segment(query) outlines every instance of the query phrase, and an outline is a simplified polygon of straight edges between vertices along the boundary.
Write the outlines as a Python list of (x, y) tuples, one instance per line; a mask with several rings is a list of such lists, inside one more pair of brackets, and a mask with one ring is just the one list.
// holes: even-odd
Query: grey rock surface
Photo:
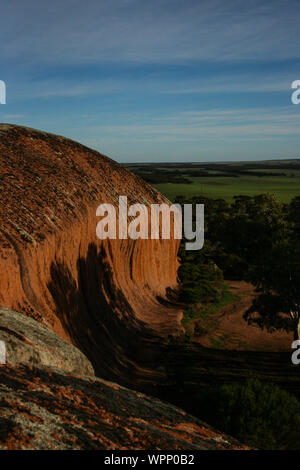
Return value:
[(56, 368), (74, 374), (94, 376), (94, 371), (90, 362), (79, 349), (69, 343), (58, 336), (49, 329), (38, 322), (22, 314), (6, 308), (0, 308), (0, 341), (5, 342), (6, 352), (6, 363), (15, 366), (21, 363), (26, 363), (35, 366), (41, 365)]

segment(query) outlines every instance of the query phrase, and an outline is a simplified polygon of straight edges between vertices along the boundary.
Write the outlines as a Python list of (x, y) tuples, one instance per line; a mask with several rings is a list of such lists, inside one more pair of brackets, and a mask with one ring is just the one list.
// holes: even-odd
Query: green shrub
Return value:
[(215, 395), (210, 394), (209, 402), (206, 407), (204, 420), (205, 419), (219, 429), (237, 438), (242, 442), (259, 449), (268, 450), (274, 450), (279, 449), (289, 441), (289, 437), (299, 429), (300, 421), (300, 403), (294, 396), (274, 385), (261, 382), (256, 379), (250, 379), (244, 384), (233, 384), (221, 386)]
[(222, 273), (216, 265), (212, 263), (208, 265), (200, 264), (193, 264), (189, 262), (184, 262), (179, 269), (179, 276), (182, 283), (181, 288), (180, 299), (182, 302), (191, 304), (201, 302), (212, 302), (218, 299), (221, 294), (222, 278)]

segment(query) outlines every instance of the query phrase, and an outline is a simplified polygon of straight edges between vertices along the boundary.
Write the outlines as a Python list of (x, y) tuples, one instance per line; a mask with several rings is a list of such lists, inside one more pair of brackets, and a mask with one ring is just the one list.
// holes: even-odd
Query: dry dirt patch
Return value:
[(240, 297), (239, 299), (221, 309), (216, 313), (209, 316), (209, 319), (201, 320), (197, 320), (196, 330), (200, 333), (193, 339), (205, 347), (214, 347), (222, 349), (274, 351), (291, 351), (291, 345), (293, 338), (292, 332), (277, 331), (270, 333), (254, 324), (249, 326), (242, 316), (251, 305), (252, 301), (256, 294), (252, 285), (248, 283), (240, 281), (227, 281), (232, 293)]

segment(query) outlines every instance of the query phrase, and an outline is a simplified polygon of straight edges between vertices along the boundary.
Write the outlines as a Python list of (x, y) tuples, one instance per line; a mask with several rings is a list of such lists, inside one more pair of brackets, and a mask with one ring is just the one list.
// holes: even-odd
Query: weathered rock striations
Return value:
[[(92, 362), (97, 374), (109, 379), (120, 379), (134, 373), (138, 374), (139, 366), (135, 363), (141, 335), (151, 335), (153, 331), (161, 335), (177, 334), (180, 329), (180, 309), (161, 305), (160, 298), (165, 298), (167, 289), (175, 289), (177, 284), (177, 258), (178, 240), (99, 240), (96, 236), (96, 208), (100, 203), (109, 202), (117, 205), (119, 196), (127, 195), (129, 204), (139, 202), (147, 205), (166, 201), (161, 195), (143, 181), (107, 157), (65, 138), (18, 126), (1, 124), (0, 129), (0, 305), (24, 313), (48, 326), (59, 335), (79, 347)], [(146, 354), (141, 344), (140, 355)]]
[(2, 124), (0, 129), (0, 340), (5, 341), (7, 363), (0, 366), (0, 449), (166, 449), (241, 449), (245, 447), (174, 406), (104, 379), (109, 379), (136, 387), (164, 374), (155, 352), (163, 338), (180, 332), (180, 308), (168, 299), (168, 294), (177, 288), (177, 260), (178, 240), (97, 240), (96, 235), (96, 207), (103, 202), (118, 203), (119, 195), (127, 195), (129, 204), (138, 202), (146, 205), (168, 201), (144, 182), (108, 158), (68, 139), (22, 127)]

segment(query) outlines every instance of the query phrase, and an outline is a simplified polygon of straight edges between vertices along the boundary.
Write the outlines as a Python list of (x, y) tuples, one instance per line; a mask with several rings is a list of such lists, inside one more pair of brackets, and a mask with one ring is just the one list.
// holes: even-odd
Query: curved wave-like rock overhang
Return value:
[(117, 205), (120, 194), (128, 196), (128, 204), (139, 203), (146, 204), (168, 202), (161, 194), (111, 159), (74, 141), (58, 136), (15, 125), (1, 124), (0, 132), (0, 306), (11, 308), (34, 318), (47, 325), (55, 332), (80, 348), (92, 362), (97, 374), (105, 378), (122, 380), (126, 383), (131, 376), (148, 375), (137, 359), (147, 354), (140, 339), (154, 335), (176, 335), (180, 330), (180, 308), (161, 304), (168, 290), (177, 289), (178, 250), (179, 240), (99, 240), (96, 235), (96, 208), (100, 203), (107, 202)]

